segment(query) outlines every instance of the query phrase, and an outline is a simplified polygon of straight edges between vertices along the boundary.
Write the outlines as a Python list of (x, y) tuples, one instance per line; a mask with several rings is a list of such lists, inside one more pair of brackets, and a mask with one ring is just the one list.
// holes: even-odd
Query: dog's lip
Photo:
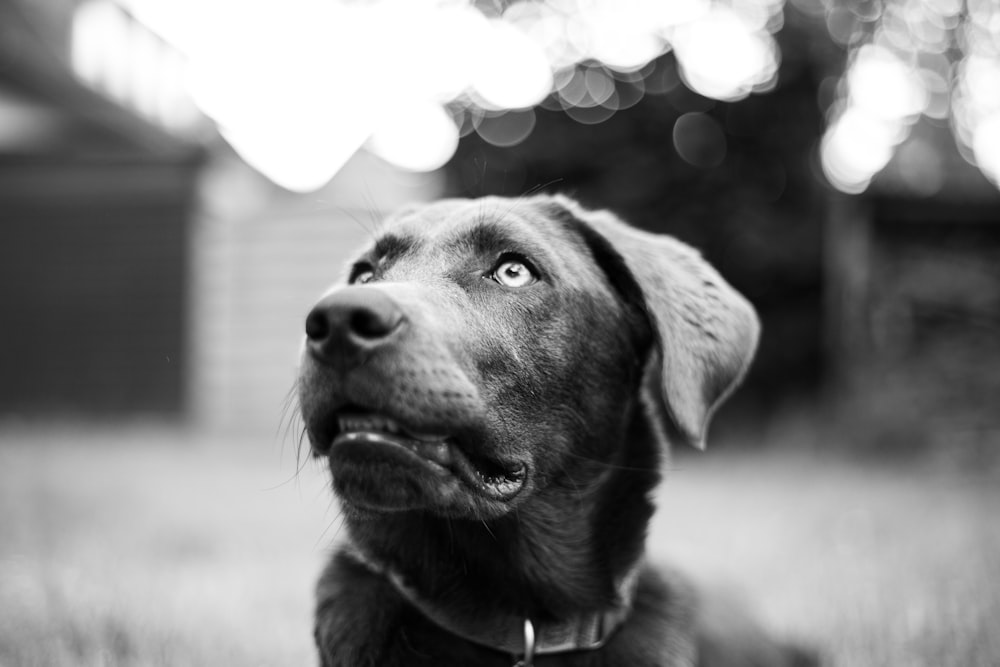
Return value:
[(431, 466), (435, 472), (452, 474), (470, 486), (496, 500), (511, 500), (525, 484), (527, 467), (523, 462), (500, 462), (470, 457), (451, 436), (422, 432), (403, 426), (397, 420), (382, 414), (362, 412), (348, 412), (337, 415), (337, 432), (331, 442), (331, 448), (348, 443), (359, 443), (398, 447), (411, 452)]
[(348, 442), (359, 442), (397, 446), (404, 448), (416, 454), (422, 458), (445, 469), (449, 468), (453, 460), (450, 446), (445, 440), (429, 441), (421, 439), (404, 437), (390, 432), (365, 430), (340, 432), (333, 440), (332, 447)]

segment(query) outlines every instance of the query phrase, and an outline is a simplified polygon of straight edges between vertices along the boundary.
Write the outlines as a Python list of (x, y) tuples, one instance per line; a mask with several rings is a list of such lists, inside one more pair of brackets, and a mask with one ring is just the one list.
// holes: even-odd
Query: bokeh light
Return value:
[(532, 109), (522, 111), (513, 111), (495, 115), (485, 115), (476, 118), (473, 122), (476, 132), (483, 138), (491, 144), (502, 147), (508, 147), (517, 145), (526, 139), (535, 127), (537, 117)]
[(371, 150), (380, 157), (404, 169), (415, 171), (430, 171), (440, 168), (451, 158), (458, 144), (459, 132), (452, 118), (440, 105), (425, 101), (420, 104), (411, 104), (407, 114), (387, 114), (383, 122), (379, 124), (368, 142)]
[(830, 107), (828, 127), (821, 143), (821, 161), (824, 173), (833, 186), (847, 193), (862, 193), (899, 150), (907, 152), (899, 173), (913, 191), (931, 195), (942, 180), (933, 168), (920, 170), (907, 163), (915, 157), (927, 157), (927, 146), (910, 148), (911, 127), (918, 122), (949, 123), (960, 153), (995, 184), (1000, 184), (1000, 5), (994, 0), (880, 0), (837, 5), (795, 0), (796, 4), (814, 13), (825, 14), (828, 30), (835, 41), (849, 47), (848, 65), (839, 87), (839, 96)]
[(514, 109), (531, 107), (541, 102), (550, 92), (552, 83), (552, 70), (542, 48), (524, 33), (510, 23), (500, 20), (493, 20), (484, 35), (481, 43), (471, 52), (476, 63), (472, 81), (474, 91), (488, 108), (503, 109)]
[[(599, 124), (648, 95), (666, 94), (683, 84), (707, 99), (734, 101), (775, 87), (781, 54), (773, 35), (784, 25), (784, 0), (525, 0), (501, 6), (457, 0), (262, 0), (252, 3), (226, 0), (86, 0), (76, 9), (71, 58), (79, 76), (170, 129), (189, 130), (200, 112), (211, 119), (239, 154), (277, 184), (304, 192), (323, 186), (362, 145), (403, 169), (422, 170), (441, 167), (455, 150), (457, 135), (475, 131), (494, 146), (512, 146), (526, 139), (534, 129), (533, 106), (562, 111), (582, 124)], [(821, 19), (832, 39), (847, 50), (846, 69), (837, 86), (825, 86), (829, 122), (819, 150), (824, 174), (837, 189), (862, 193), (911, 136), (911, 128), (922, 119), (950, 125), (961, 155), (1000, 185), (1000, 4), (994, 0), (790, 0), (803, 14)], [(672, 50), (669, 68), (657, 59)]]
[(754, 29), (746, 17), (726, 8), (718, 7), (709, 12), (700, 20), (682, 25), (675, 31), (673, 41), (683, 78), (690, 88), (707, 97), (732, 101), (742, 99), (754, 91), (764, 89), (775, 81), (778, 67), (778, 50), (772, 37), (763, 29)]
[(679, 155), (688, 163), (701, 168), (709, 168), (721, 164), (725, 157), (727, 149), (725, 134), (721, 127), (709, 115), (699, 112), (690, 112), (679, 117), (675, 124), (673, 131), (673, 142)]
[(833, 120), (822, 141), (821, 156), (824, 173), (835, 187), (849, 193), (857, 193), (866, 189), (871, 180), (891, 159), (895, 147), (907, 137), (909, 126), (926, 106), (927, 92), (921, 79), (914, 68), (906, 64), (889, 49), (875, 45), (867, 45), (856, 51), (845, 75), (847, 94), (845, 107)]
[[(523, 141), (534, 128), (534, 116), (526, 112), (537, 105), (562, 110), (581, 123), (598, 123), (664, 88), (660, 71), (649, 65), (671, 49), (676, 53), (683, 81), (702, 96), (734, 101), (774, 86), (780, 54), (771, 34), (781, 27), (783, 0), (522, 0), (503, 7), (457, 0), (374, 0), (362, 3), (345, 0), (262, 0), (251, 3), (227, 0), (89, 0), (78, 7), (73, 59), (78, 74), (98, 86), (122, 88), (130, 37), (121, 30), (122, 9), (176, 49), (186, 66), (187, 95), (249, 163), (285, 188), (305, 191), (321, 187), (363, 145), (400, 167), (417, 170), (438, 168), (456, 148), (456, 125), (502, 147)], [(417, 139), (402, 128), (421, 133)]]

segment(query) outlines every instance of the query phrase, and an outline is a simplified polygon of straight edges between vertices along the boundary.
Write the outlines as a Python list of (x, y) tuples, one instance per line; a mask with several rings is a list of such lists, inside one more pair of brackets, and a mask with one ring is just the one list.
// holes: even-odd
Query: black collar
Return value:
[(524, 658), (521, 665), (530, 665), (532, 656), (598, 649), (605, 645), (630, 614), (639, 572), (638, 563), (618, 582), (616, 603), (608, 609), (581, 613), (552, 622), (536, 622), (531, 619), (501, 612), (488, 619), (457, 616), (423, 597), (394, 570), (371, 560), (352, 545), (344, 550), (348, 556), (374, 573), (386, 578), (398, 592), (428, 619), (450, 633), (482, 646)]

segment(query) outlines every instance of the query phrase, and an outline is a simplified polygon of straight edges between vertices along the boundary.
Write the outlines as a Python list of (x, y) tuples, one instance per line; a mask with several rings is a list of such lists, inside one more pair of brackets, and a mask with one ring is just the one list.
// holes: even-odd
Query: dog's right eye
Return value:
[(374, 277), (374, 270), (369, 264), (358, 264), (353, 267), (348, 280), (349, 284), (364, 284), (370, 282)]

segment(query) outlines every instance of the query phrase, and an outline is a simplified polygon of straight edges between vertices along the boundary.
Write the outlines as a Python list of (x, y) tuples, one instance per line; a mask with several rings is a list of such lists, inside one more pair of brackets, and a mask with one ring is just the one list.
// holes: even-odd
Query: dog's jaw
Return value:
[(375, 355), (361, 367), (341, 373), (307, 350), (302, 357), (299, 385), (302, 414), (313, 455), (328, 460), (334, 488), (346, 512), (366, 516), (373, 513), (425, 510), (452, 518), (492, 519), (512, 511), (532, 486), (532, 465), (496, 426), (478, 391), (444, 350), (434, 348), (425, 361), (401, 369), (394, 358)]
[[(424, 508), (446, 515), (466, 515), (471, 512), (483, 518), (504, 513), (513, 507), (512, 502), (526, 485), (528, 465), (525, 461), (473, 459), (455, 438), (412, 433), (388, 417), (339, 417), (339, 429), (327, 449), (335, 490), (343, 502), (355, 507), (372, 511), (407, 511)], [(399, 484), (391, 483), (398, 477)]]
[[(636, 405), (620, 456), (607, 464), (580, 461), (562, 477), (523, 497), (517, 511), (484, 521), (454, 520), (429, 511), (387, 512), (352, 508), (345, 517), (351, 547), (411, 584), (416, 592), (446, 609), (487, 608), (508, 616), (523, 613), (539, 619), (567, 618), (582, 611), (603, 609), (618, 597), (620, 582), (636, 568), (642, 557), (646, 527), (654, 509), (648, 498), (660, 479), (659, 451)], [(600, 483), (583, 488), (574, 485), (579, 479), (600, 477)]]

